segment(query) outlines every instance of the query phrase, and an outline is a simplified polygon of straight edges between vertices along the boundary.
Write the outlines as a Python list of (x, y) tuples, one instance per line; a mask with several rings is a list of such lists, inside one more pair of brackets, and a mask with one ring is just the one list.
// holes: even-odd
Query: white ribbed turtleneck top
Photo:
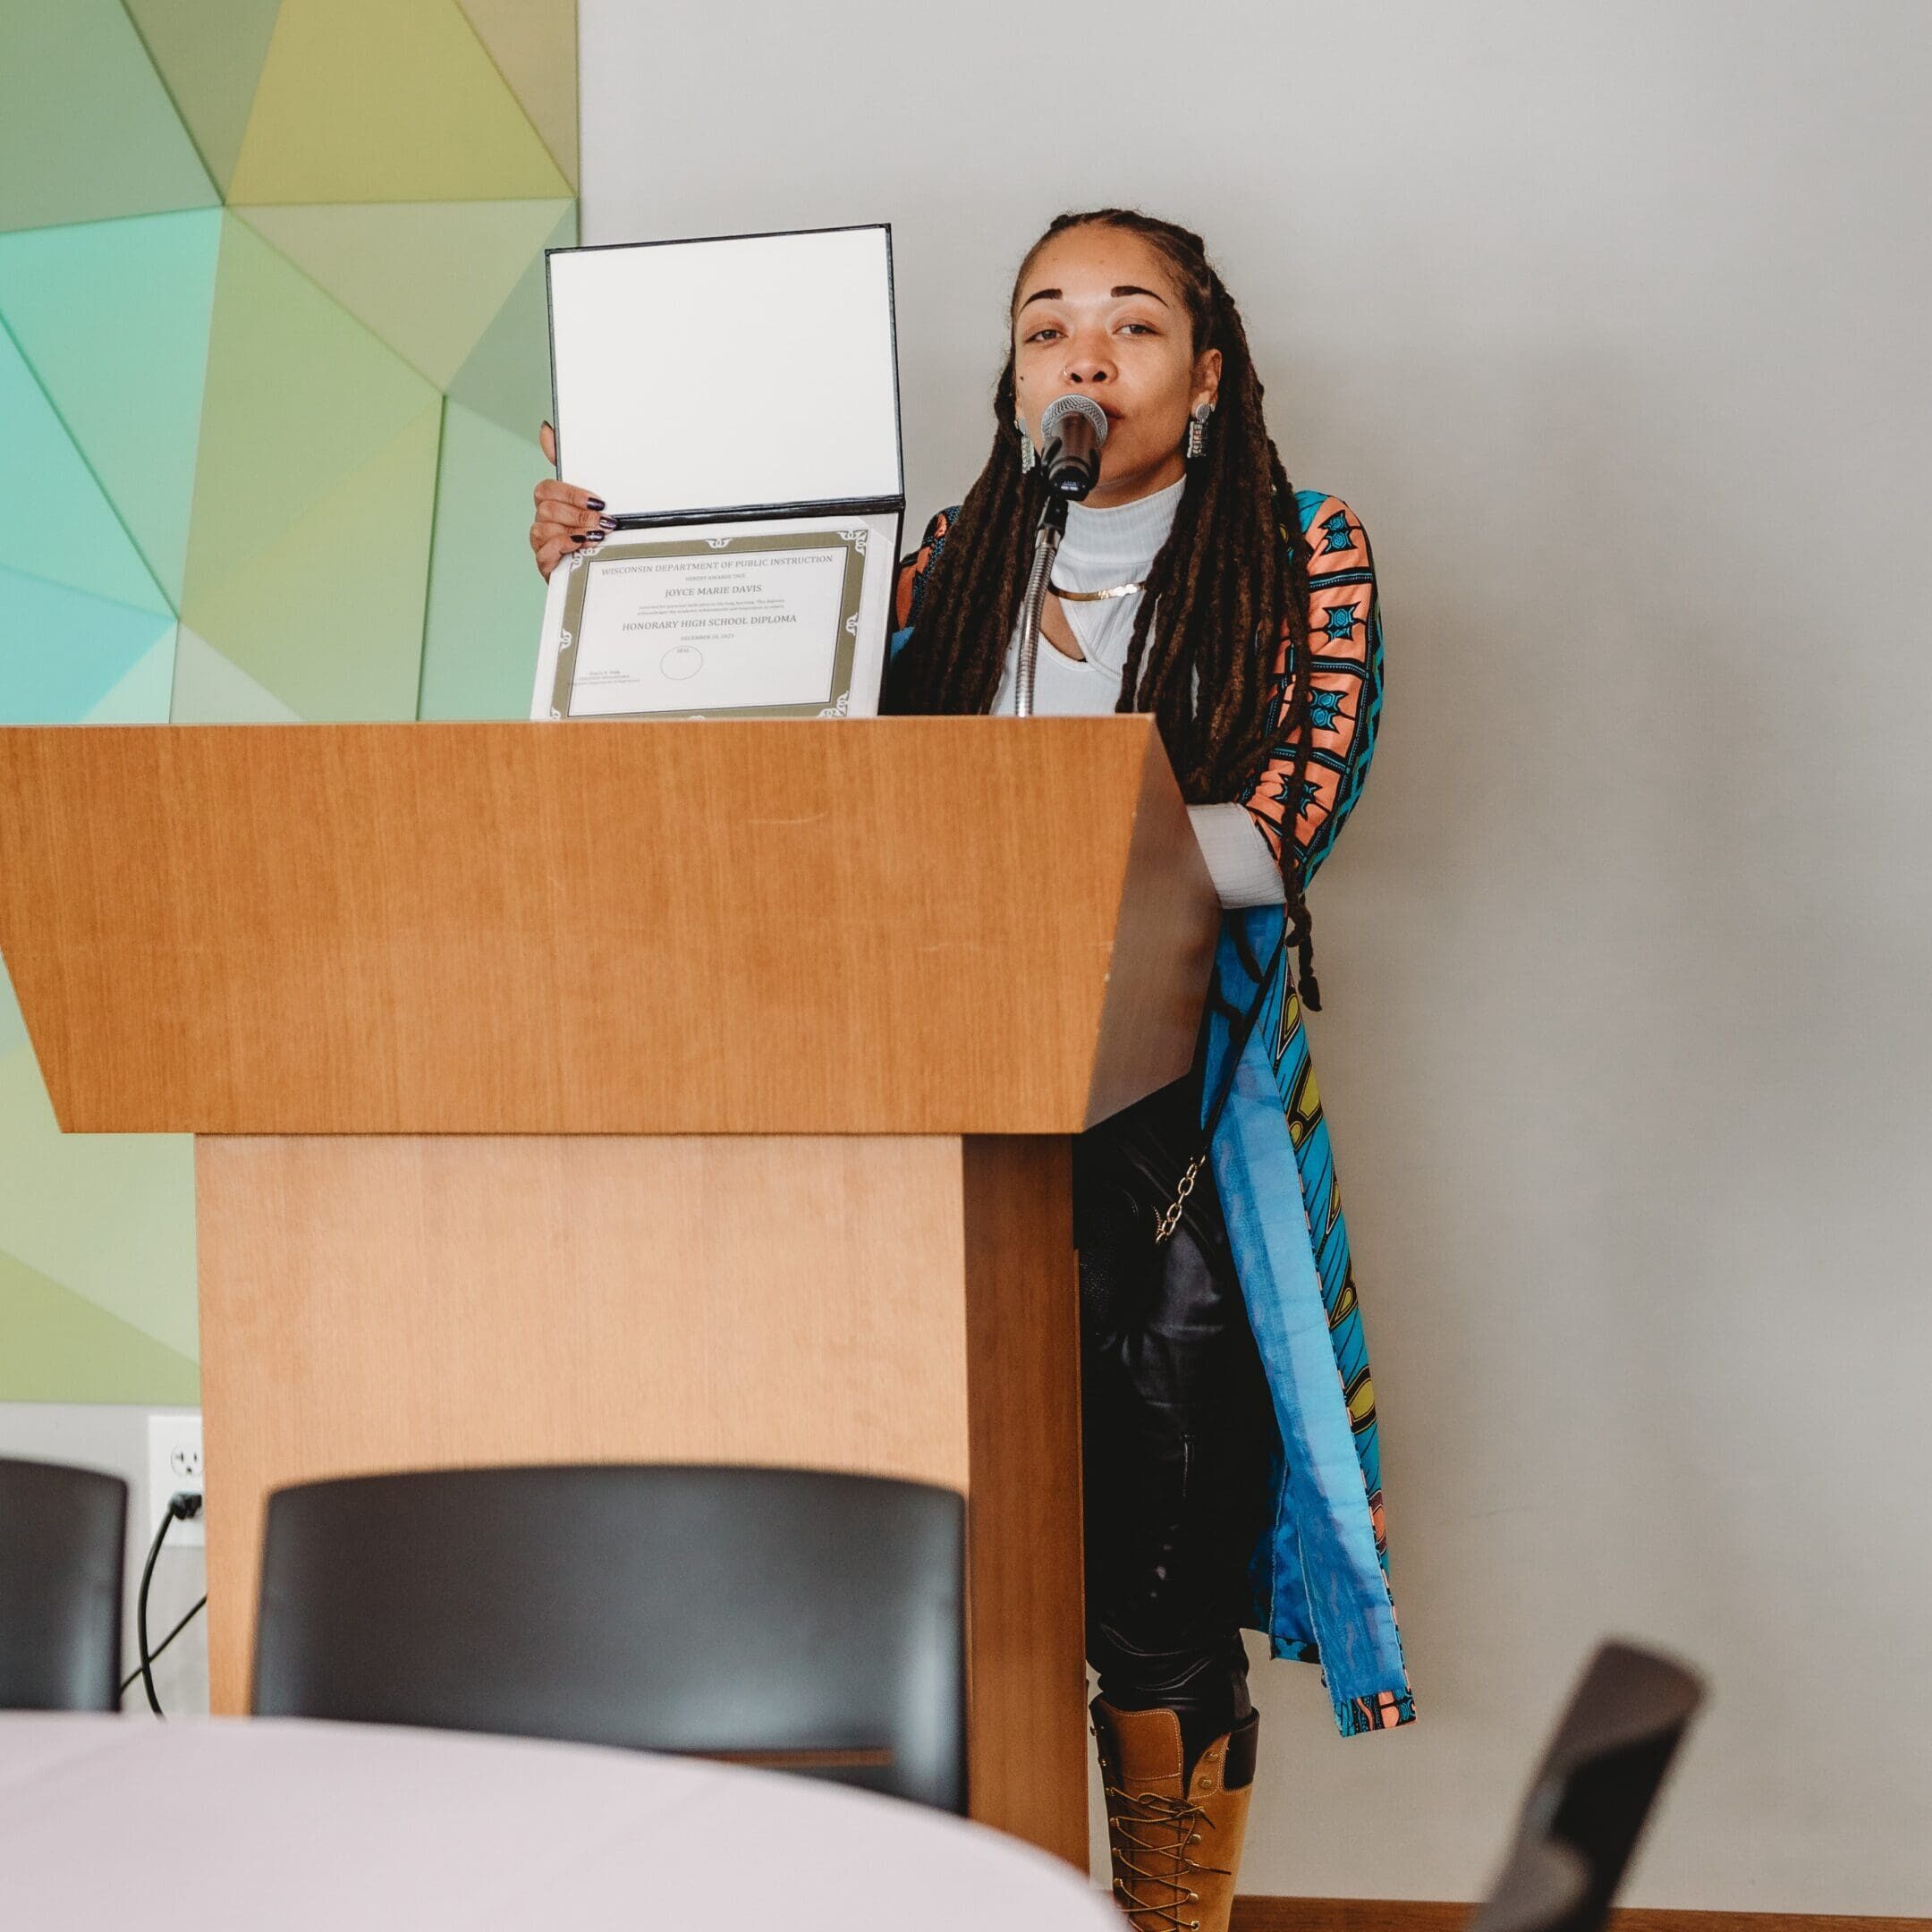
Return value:
[[(1072, 590), (1097, 590), (1145, 580), (1173, 524), (1186, 482), (1184, 478), (1165, 489), (1121, 505), (1097, 509), (1077, 504), (1069, 506), (1066, 530), (1053, 568), (1052, 581)], [(1038, 716), (1105, 715), (1115, 709), (1141, 594), (1091, 603), (1063, 602), (1060, 607), (1084, 657), (1072, 659), (1043, 635), (1038, 650), (1033, 709)], [(1280, 903), (1284, 896), (1279, 868), (1256, 821), (1243, 805), (1230, 803), (1189, 807), (1198, 839), (1224, 908)], [(1019, 638), (1016, 625), (992, 714), (1013, 715)]]

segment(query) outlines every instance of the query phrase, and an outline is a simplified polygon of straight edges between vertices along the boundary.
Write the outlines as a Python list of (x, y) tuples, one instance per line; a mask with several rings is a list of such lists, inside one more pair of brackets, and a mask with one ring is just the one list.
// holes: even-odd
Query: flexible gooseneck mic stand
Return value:
[(1015, 676), (1015, 716), (1032, 716), (1036, 669), (1045, 599), (1050, 580), (1052, 565), (1065, 528), (1069, 496), (1049, 490), (1036, 536), (1034, 555), (1021, 608), (1021, 620)]
[(1038, 460), (1046, 496), (1037, 532), (1034, 556), (1025, 594), (1015, 669), (1014, 716), (1031, 716), (1044, 601), (1049, 589), (1052, 564), (1066, 526), (1069, 501), (1083, 501), (1099, 480), (1100, 453), (1109, 433), (1109, 419), (1098, 402), (1083, 394), (1067, 393), (1049, 402), (1039, 419), (1043, 448)]

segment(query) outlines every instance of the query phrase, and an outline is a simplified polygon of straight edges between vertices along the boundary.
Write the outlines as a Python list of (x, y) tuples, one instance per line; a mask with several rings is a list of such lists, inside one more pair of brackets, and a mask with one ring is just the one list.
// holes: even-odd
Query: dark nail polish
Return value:
[(600, 520), (600, 528), (606, 531), (614, 531), (618, 527), (616, 521), (606, 515)]
[(592, 496), (588, 499), (588, 508), (600, 513), (606, 510), (607, 504), (602, 500)]
[(599, 530), (577, 534), (572, 540), (581, 547), (602, 542), (605, 533)]

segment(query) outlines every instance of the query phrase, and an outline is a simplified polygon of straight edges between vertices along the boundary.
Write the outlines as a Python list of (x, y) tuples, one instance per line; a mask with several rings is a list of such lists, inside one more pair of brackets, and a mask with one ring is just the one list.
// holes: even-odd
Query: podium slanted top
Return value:
[(891, 718), (843, 723), (581, 724), (569, 730), (503, 724), (0, 729), (0, 943), (58, 1116), (67, 1131), (229, 1133), (1073, 1133), (1182, 1073), (1191, 1056), (1219, 918), (1214, 892), (1151, 718)]

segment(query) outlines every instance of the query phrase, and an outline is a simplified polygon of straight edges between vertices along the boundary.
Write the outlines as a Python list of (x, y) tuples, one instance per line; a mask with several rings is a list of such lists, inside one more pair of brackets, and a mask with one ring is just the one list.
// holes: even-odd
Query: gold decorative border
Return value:
[(648, 557), (681, 557), (731, 553), (755, 555), (786, 551), (844, 549), (845, 562), (831, 686), (826, 700), (794, 705), (597, 714), (597, 721), (689, 719), (724, 715), (737, 718), (818, 718), (848, 716), (869, 530), (861, 526), (774, 534), (699, 538), (666, 538), (612, 535), (597, 547), (596, 554), (571, 559), (550, 708), (553, 719), (570, 719), (576, 660), (574, 650), (590, 572), (605, 564)]

